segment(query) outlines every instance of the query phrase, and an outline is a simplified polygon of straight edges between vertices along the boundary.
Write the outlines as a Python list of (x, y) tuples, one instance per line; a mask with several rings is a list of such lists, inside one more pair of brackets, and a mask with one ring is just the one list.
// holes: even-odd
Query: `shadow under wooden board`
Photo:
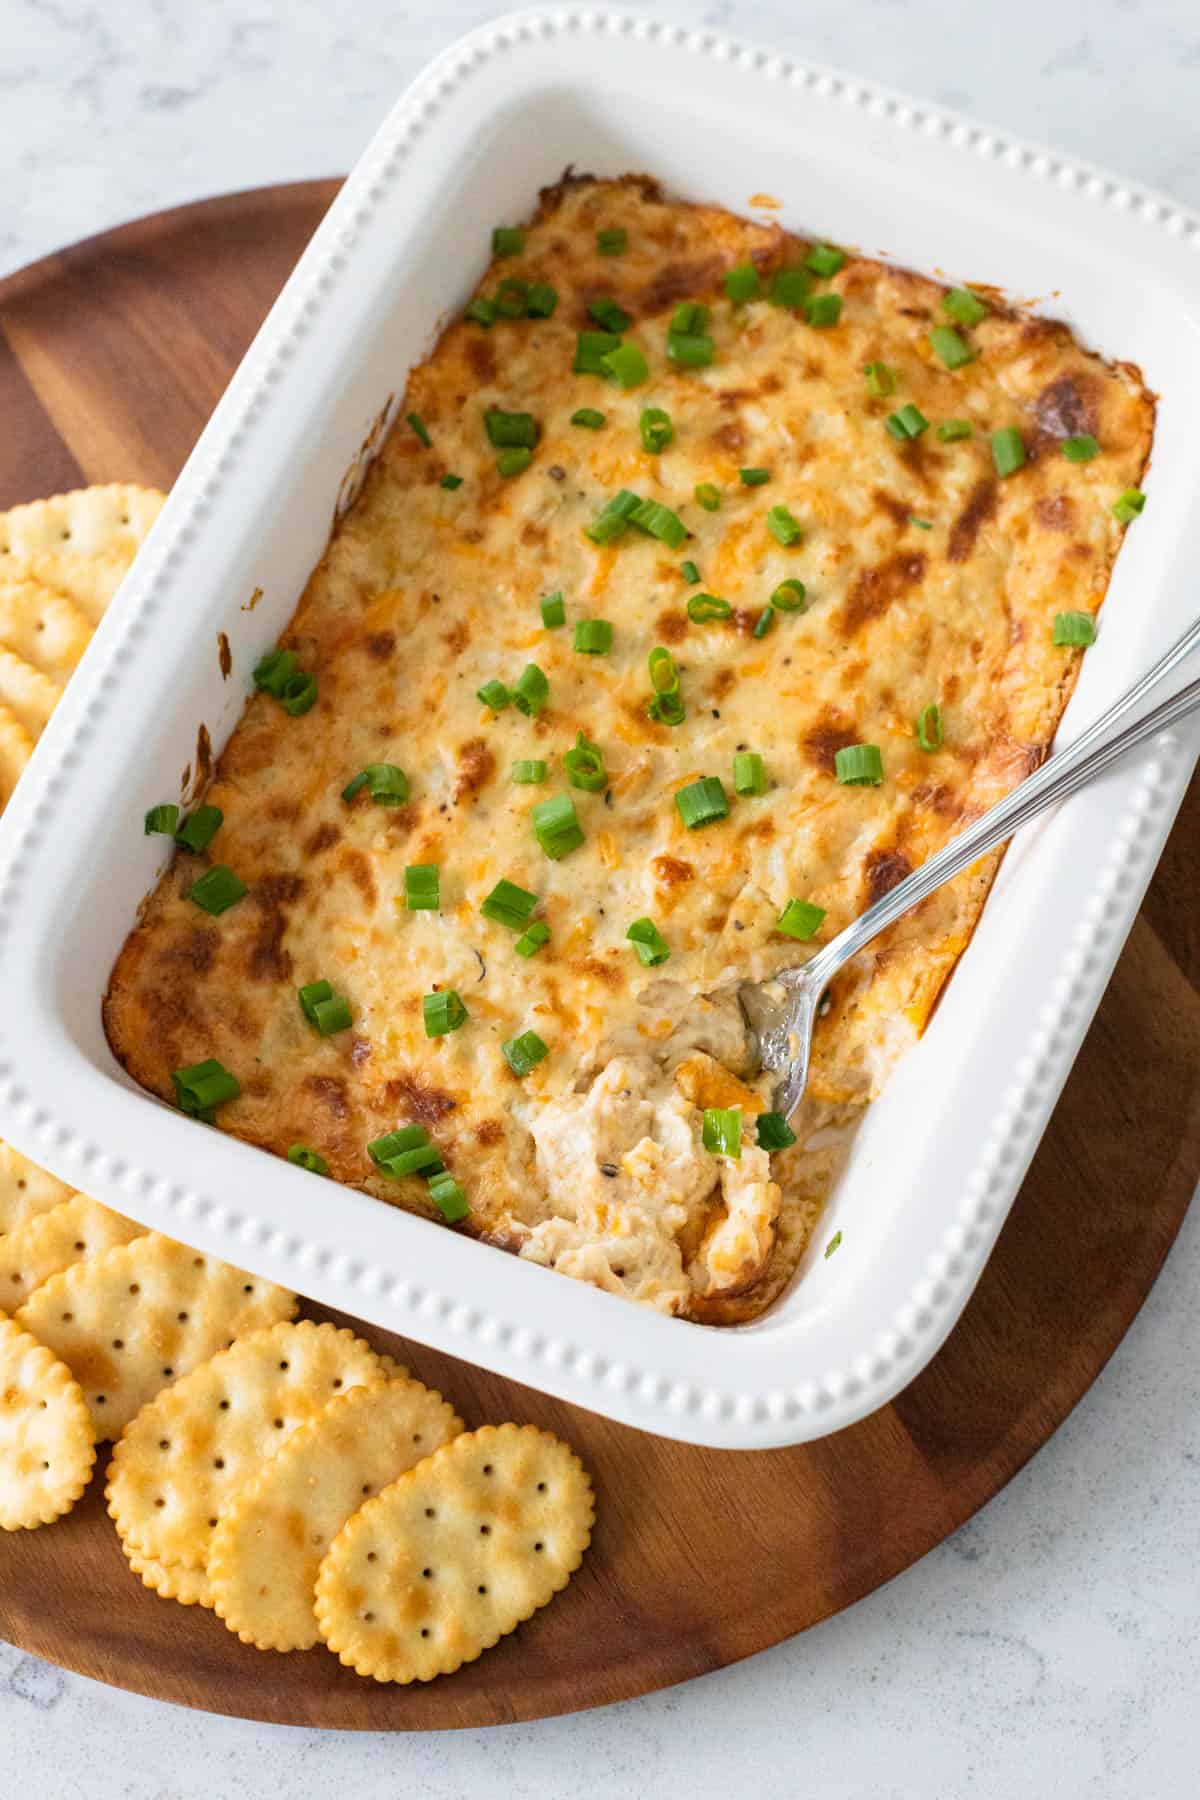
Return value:
[[(1194, 903), (1200, 788), (1196, 783), (1020, 1196), (962, 1321), (929, 1367), (887, 1408), (817, 1444), (759, 1454), (705, 1452), (619, 1427), (442, 1355), (369, 1332), (449, 1397), (469, 1423), (529, 1419), (562, 1435), (579, 1451), (597, 1483), (598, 1521), (592, 1548), (565, 1595), (476, 1663), (424, 1687), (386, 1688), (359, 1679), (322, 1649), (283, 1657), (243, 1647), (210, 1613), (158, 1600), (126, 1570), (97, 1482), (75, 1512), (49, 1529), (0, 1535), (0, 1636), (60, 1664), (145, 1694), (235, 1715), (310, 1726), (382, 1729), (468, 1727), (546, 1716), (629, 1697), (721, 1667), (797, 1632), (870, 1592), (938, 1543), (1000, 1488), (1049, 1437), (1107, 1361), (1148, 1292), (1182, 1220), (1200, 1167), (1200, 935)], [(338, 184), (324, 181), (232, 196), (161, 214), (85, 242), (0, 282), (0, 507), (91, 481), (170, 483)]]

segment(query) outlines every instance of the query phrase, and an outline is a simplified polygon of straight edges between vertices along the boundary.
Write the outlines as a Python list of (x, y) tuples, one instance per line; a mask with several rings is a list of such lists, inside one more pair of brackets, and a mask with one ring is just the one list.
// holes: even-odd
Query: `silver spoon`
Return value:
[(869, 908), (803, 965), (784, 969), (764, 983), (746, 983), (738, 990), (742, 1008), (754, 1037), (758, 1066), (780, 1076), (772, 1104), (786, 1118), (794, 1111), (806, 1088), (813, 1030), (822, 996), (840, 968), (893, 922), (1052, 805), (1089, 783), (1120, 757), (1200, 707), (1200, 679), (1195, 680), (1120, 732), (1113, 728), (1200, 644), (1200, 620), (1196, 621), (1150, 671), (1081, 734)]

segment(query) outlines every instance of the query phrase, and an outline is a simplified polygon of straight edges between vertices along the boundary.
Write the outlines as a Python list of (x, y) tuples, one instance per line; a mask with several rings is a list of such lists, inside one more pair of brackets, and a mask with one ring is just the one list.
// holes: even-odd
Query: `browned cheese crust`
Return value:
[[(300, 719), (256, 694), (221, 757), (208, 797), (226, 817), (207, 857), (178, 856), (149, 899), (114, 968), (104, 1016), (113, 1050), (138, 1082), (169, 1100), (172, 1069), (216, 1056), (243, 1084), (219, 1126), (281, 1155), (296, 1141), (319, 1150), (337, 1179), (434, 1218), (422, 1180), (391, 1181), (371, 1165), (366, 1143), (398, 1124), (423, 1123), (471, 1199), (469, 1230), (670, 1311), (724, 1323), (752, 1317), (782, 1288), (800, 1259), (837, 1163), (828, 1143), (878, 1090), (897, 1054), (919, 1034), (979, 915), (994, 859), (935, 895), (841, 976), (818, 1034), (800, 1145), (776, 1158), (753, 1196), (679, 1173), (667, 1126), (695, 1139), (701, 1110), (731, 1080), (748, 1123), (767, 1095), (717, 1033), (698, 1030), (675, 1056), (650, 1122), (633, 1117), (641, 1060), (688, 1038), (687, 1001), (806, 957), (1036, 766), (1048, 750), (1081, 660), (1051, 641), (1057, 612), (1099, 610), (1122, 533), (1111, 506), (1147, 465), (1155, 408), (1136, 370), (1086, 353), (1066, 328), (993, 301), (987, 318), (964, 334), (979, 355), (952, 373), (929, 347), (945, 290), (931, 280), (857, 256), (813, 291), (841, 294), (841, 320), (826, 330), (763, 297), (736, 307), (724, 296), (724, 273), (750, 259), (764, 275), (804, 260), (807, 244), (722, 210), (668, 201), (642, 177), (615, 183), (572, 179), (547, 192), (520, 255), (494, 263), (477, 291), (491, 296), (504, 276), (552, 282), (559, 300), (552, 318), (451, 323), (418, 369), (360, 498), (336, 528), (282, 641), (320, 681), (317, 705)], [(616, 299), (651, 372), (634, 392), (572, 368), (576, 336), (597, 297)], [(600, 548), (584, 530), (621, 487), (671, 506), (694, 535), (677, 551), (636, 530)], [(552, 941), (527, 961), (479, 903), (502, 876), (537, 894)], [(501, 478), (482, 423), (488, 406), (534, 413), (541, 437), (525, 473)], [(681, 369), (665, 353), (671, 310), (684, 299), (711, 307), (712, 367)], [(529, 826), (532, 805), (570, 792), (587, 841), (560, 862), (545, 858)], [(530, 661), (547, 674), (550, 700), (538, 718), (491, 712), (475, 698), (484, 681), (513, 682)], [(658, 644), (675, 656), (688, 716), (675, 730), (647, 717), (647, 654)], [(296, 987), (323, 977), (351, 1001), (353, 1029), (321, 1040), (301, 1016)], [(395, 809), (339, 797), (353, 773), (375, 761), (400, 764), (411, 780), (410, 802)], [(728, 819), (695, 832), (681, 824), (672, 796), (700, 774), (721, 776), (731, 800)], [(232, 866), (250, 894), (216, 919), (185, 898), (207, 861)], [(561, 760), (580, 732), (603, 749), (609, 793), (568, 789)], [(645, 1138), (665, 1146), (658, 1188), (626, 1161), (607, 1190), (596, 1173), (606, 1132), (621, 1160)], [(835, 752), (860, 741), (881, 747), (886, 778), (878, 788), (839, 785)], [(453, 987), (470, 1012), (465, 1027), (435, 1041), (424, 1037), (421, 997)], [(403, 910), (405, 865), (440, 865), (441, 912)], [(775, 585), (793, 575), (807, 584), (808, 611), (779, 615), (761, 640), (752, 629)], [(813, 943), (799, 946), (774, 928), (791, 897), (813, 901), (827, 916)], [(672, 950), (661, 969), (643, 969), (623, 934), (643, 914), (653, 918)], [(762, 798), (734, 798), (731, 759), (740, 747), (762, 753), (772, 786)], [(683, 558), (734, 611), (726, 621), (691, 623)], [(533, 1028), (551, 1052), (523, 1082), (510, 1073), (500, 1044)], [(989, 434), (1019, 428), (1028, 464), (1006, 480), (996, 476)], [(675, 440), (659, 455), (642, 448), (638, 416), (647, 405), (669, 413)], [(572, 624), (585, 617), (613, 623), (611, 655), (577, 654)], [(883, 422), (909, 401), (931, 422), (919, 439), (899, 444)], [(913, 721), (935, 699), (944, 712), (944, 748), (922, 751)], [(785, 504), (805, 530), (801, 545), (777, 544), (764, 520)], [(872, 399), (862, 373), (876, 359), (897, 372), (894, 395)], [(544, 785), (514, 785), (509, 769), (522, 756), (548, 760)], [(1059, 444), (1084, 432), (1100, 441), (1097, 459), (1072, 464)], [(539, 598), (563, 591), (566, 629), (542, 629)], [(677, 1211), (643, 1229), (650, 1193), (676, 1194)], [(624, 254), (598, 254), (598, 228), (626, 229)], [(937, 425), (969, 419), (969, 441), (939, 442)], [(607, 415), (600, 431), (570, 423), (581, 406)], [(720, 488), (719, 511), (694, 503), (698, 482)], [(768, 469), (766, 486), (742, 485), (743, 467)], [(422, 417), (432, 449), (403, 421)]]

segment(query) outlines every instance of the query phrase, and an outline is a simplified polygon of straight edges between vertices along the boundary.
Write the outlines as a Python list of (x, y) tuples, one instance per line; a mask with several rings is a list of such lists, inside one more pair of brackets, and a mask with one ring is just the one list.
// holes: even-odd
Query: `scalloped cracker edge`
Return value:
[(94, 1435), (83, 1393), (67, 1367), (20, 1325), (0, 1313), (0, 1530), (32, 1529), (61, 1517), (72, 1508), (88, 1484), (96, 1456)]

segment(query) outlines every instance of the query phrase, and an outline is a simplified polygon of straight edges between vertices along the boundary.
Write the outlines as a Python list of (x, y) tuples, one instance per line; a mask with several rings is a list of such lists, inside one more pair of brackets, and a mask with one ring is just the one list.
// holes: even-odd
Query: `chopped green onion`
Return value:
[(1052, 642), (1057, 646), (1068, 647), (1086, 647), (1095, 642), (1097, 634), (1095, 621), (1091, 614), (1080, 611), (1068, 611), (1056, 615), (1053, 626)]
[(406, 415), (406, 421), (420, 441), (427, 448), (432, 448), (432, 441), (427, 428), (419, 415), (414, 412)]
[(423, 910), (440, 910), (440, 871), (438, 865), (407, 865), (404, 872), (405, 886), (405, 909), (410, 911)]
[(760, 640), (766, 636), (773, 627), (775, 619), (775, 610), (769, 602), (761, 611), (753, 629), (752, 635), (756, 640)]
[(649, 652), (648, 665), (651, 684), (656, 693), (661, 694), (677, 692), (679, 688), (678, 673), (670, 652), (661, 646), (656, 646)]
[(766, 793), (768, 784), (762, 756), (754, 752), (736, 752), (733, 759), (733, 777), (735, 793), (741, 797), (760, 796)]
[(674, 428), (669, 414), (660, 408), (645, 408), (641, 413), (639, 423), (640, 434), (643, 446), (650, 453), (661, 453), (674, 439)]
[(547, 629), (559, 628), (565, 624), (565, 608), (561, 590), (544, 597), (540, 603), (540, 609), (543, 625)]
[(576, 622), (574, 629), (573, 647), (575, 651), (590, 655), (606, 655), (611, 651), (613, 638), (613, 628), (610, 621), (599, 619), (584, 619)]
[(901, 441), (913, 440), (920, 436), (928, 427), (929, 422), (914, 404), (909, 403), (897, 411), (889, 415), (885, 421), (886, 428), (892, 436)]
[(623, 254), (627, 247), (627, 233), (625, 228), (606, 228), (598, 230), (596, 236), (596, 247), (599, 254), (606, 256), (613, 256)]
[(677, 305), (673, 312), (669, 325), (669, 333), (700, 334), (705, 332), (708, 322), (709, 310), (706, 305), (693, 301), (685, 301)]
[(922, 530), (929, 531), (933, 529), (933, 522), (913, 515), (909, 515), (908, 522), (911, 526)]
[(804, 304), (804, 311), (807, 322), (814, 328), (827, 328), (836, 325), (840, 319), (842, 308), (842, 297), (839, 293), (827, 292), (807, 298)]
[(835, 1253), (840, 1246), (843, 1240), (843, 1233), (839, 1229), (830, 1239), (825, 1248), (824, 1255), (824, 1259), (827, 1260)]
[(667, 353), (670, 360), (686, 367), (699, 368), (711, 365), (714, 353), (714, 341), (709, 335), (693, 332), (669, 331), (667, 339)]
[(287, 1161), (317, 1175), (326, 1175), (330, 1172), (328, 1163), (320, 1154), (305, 1145), (297, 1143), (290, 1146), (287, 1152)]
[(874, 398), (884, 398), (894, 393), (896, 385), (896, 371), (884, 362), (876, 360), (865, 365), (864, 373), (868, 391)]
[(535, 1032), (530, 1030), (502, 1044), (502, 1051), (513, 1073), (519, 1078), (523, 1078), (549, 1054), (547, 1046)]
[(695, 829), (729, 816), (728, 800), (722, 783), (718, 777), (705, 776), (677, 791), (674, 804), (685, 827)]
[(492, 234), (492, 253), (494, 257), (508, 257), (522, 254), (525, 238), (523, 229), (507, 227), (495, 227)]
[(681, 694), (676, 691), (653, 696), (647, 706), (647, 712), (650, 718), (667, 726), (676, 727), (684, 721), (686, 713)]
[(511, 692), (512, 702), (523, 715), (536, 718), (544, 708), (549, 692), (549, 684), (546, 676), (538, 665), (530, 663), (525, 668)]
[(604, 365), (604, 357), (619, 348), (622, 342), (621, 337), (613, 333), (588, 330), (582, 330), (577, 333), (576, 352), (572, 372), (605, 376), (608, 372)]
[(739, 479), (745, 486), (758, 486), (766, 484), (770, 479), (770, 471), (760, 467), (739, 468)]
[(712, 483), (705, 482), (696, 485), (694, 492), (694, 497), (697, 503), (706, 511), (714, 512), (720, 508), (720, 490)]
[(496, 448), (518, 447), (533, 448), (538, 443), (539, 427), (532, 415), (526, 412), (507, 412), (497, 407), (490, 407), (485, 410), (484, 417), (485, 430), (490, 443)]
[(701, 578), (698, 568), (694, 561), (687, 559), (680, 566), (680, 574), (688, 584), (697, 584)]
[(807, 610), (807, 594), (805, 584), (797, 578), (789, 578), (777, 585), (770, 597), (770, 603), (773, 608), (785, 612), (802, 612)]
[(441, 477), (439, 485), (443, 489), (452, 491), (456, 490), (463, 485), (463, 478), (455, 474), (447, 473)]
[(941, 442), (947, 443), (969, 439), (973, 434), (973, 428), (970, 421), (962, 419), (951, 419), (938, 426), (936, 435)]
[(195, 810), (175, 832), (175, 841), (181, 847), (196, 854), (205, 851), (223, 822), (223, 811), (214, 805), (203, 805)]
[(318, 684), (315, 675), (308, 672), (297, 672), (285, 681), (280, 697), (284, 710), (292, 716), (302, 716), (314, 705), (318, 694)]
[(464, 310), (464, 316), (486, 329), (491, 329), (498, 315), (498, 309), (495, 302), (483, 296), (479, 296), (471, 301)]
[(386, 1167), (391, 1159), (412, 1149), (428, 1146), (429, 1142), (428, 1134), (422, 1126), (414, 1124), (396, 1129), (368, 1142), (366, 1148), (371, 1159), (380, 1167)]
[(776, 1112), (769, 1112), (758, 1115), (757, 1126), (757, 1142), (759, 1147), (770, 1152), (778, 1151), (789, 1147), (796, 1142), (796, 1134), (792, 1132), (785, 1116)]
[(588, 313), (603, 330), (615, 334), (619, 334), (626, 330), (632, 322), (632, 317), (611, 297), (603, 297), (588, 304)]
[(180, 813), (179, 805), (166, 803), (154, 806), (144, 815), (144, 835), (161, 834), (175, 837)]
[(564, 794), (538, 803), (530, 810), (530, 821), (536, 838), (544, 853), (552, 860), (560, 860), (584, 842), (584, 834), (579, 824), (573, 800)]
[(935, 354), (948, 369), (955, 371), (967, 365), (976, 359), (978, 351), (968, 344), (952, 326), (937, 326), (929, 334), (929, 343)]
[(647, 967), (657, 966), (669, 959), (670, 949), (650, 917), (641, 917), (632, 922), (626, 933), (626, 939), (634, 944), (640, 962)]
[(446, 1171), (430, 1179), (428, 1186), (429, 1196), (448, 1224), (457, 1224), (470, 1215), (471, 1209), (465, 1192), (459, 1183)]
[(496, 457), (496, 469), (503, 478), (512, 478), (525, 471), (532, 463), (532, 451), (525, 448), (516, 447), (499, 451)]
[(801, 306), (811, 290), (811, 278), (805, 270), (799, 267), (781, 269), (773, 276), (767, 296), (772, 304), (793, 309)]
[(576, 426), (592, 430), (600, 430), (606, 422), (606, 414), (592, 408), (579, 408), (571, 416), (570, 423)]
[(623, 533), (633, 514), (641, 503), (636, 493), (623, 488), (607, 502), (585, 533), (590, 540), (601, 545), (612, 542)]
[(633, 344), (619, 343), (617, 347), (611, 350), (601, 358), (604, 373), (617, 381), (622, 388), (628, 390), (640, 385), (648, 376), (649, 370), (645, 357), (639, 348)]
[(421, 1173), (433, 1176), (443, 1171), (443, 1166), (440, 1154), (433, 1145), (425, 1145), (402, 1151), (389, 1157), (382, 1165), (389, 1175), (398, 1179)]
[(608, 783), (601, 750), (580, 732), (577, 736), (576, 746), (565, 753), (563, 759), (564, 770), (570, 785), (584, 791), (602, 792)]
[(306, 1018), (318, 1031), (321, 1036), (332, 1035), (351, 1026), (352, 1016), (349, 1004), (343, 996), (336, 994), (327, 981), (321, 980), (297, 989), (299, 1003)]
[(216, 1059), (210, 1059), (172, 1071), (171, 1076), (175, 1089), (177, 1103), (183, 1112), (211, 1123), (216, 1107), (238, 1097), (242, 1089), (238, 1079)]
[(476, 691), (476, 697), (486, 706), (496, 712), (504, 710), (511, 704), (512, 697), (508, 688), (500, 680), (492, 679)]
[(822, 278), (830, 278), (838, 273), (846, 262), (846, 256), (839, 248), (826, 244), (819, 244), (812, 248), (805, 260), (805, 268)]
[(767, 528), (773, 537), (784, 547), (792, 546), (803, 540), (803, 529), (787, 507), (780, 504), (771, 507), (766, 516)]
[(268, 693), (281, 700), (285, 683), (298, 671), (298, 659), (293, 651), (277, 649), (264, 655), (253, 669), (253, 679), (255, 687)]
[(517, 954), (528, 959), (550, 940), (550, 930), (544, 922), (535, 920), (527, 928), (517, 941), (514, 947)]
[(525, 928), (538, 902), (538, 897), (502, 878), (480, 905), (480, 911), (484, 916), (518, 933)]
[(466, 1007), (456, 991), (449, 989), (424, 995), (422, 999), (422, 1010), (425, 1033), (428, 1038), (443, 1036), (457, 1030), (466, 1022), (468, 1015)]
[(372, 802), (386, 806), (398, 806), (406, 803), (410, 796), (410, 786), (407, 776), (399, 767), (386, 763), (370, 764), (359, 772), (342, 791), (341, 798), (348, 803), (366, 786)]
[(1127, 524), (1142, 513), (1146, 502), (1146, 495), (1138, 488), (1129, 488), (1122, 493), (1111, 509), (1114, 517), (1122, 524)]
[(511, 778), (514, 784), (523, 785), (535, 785), (545, 781), (548, 773), (548, 763), (541, 759), (517, 760), (512, 767)]
[(741, 1140), (741, 1109), (705, 1108), (703, 1114), (702, 1137), (704, 1148), (711, 1153), (723, 1155), (740, 1160)]
[(494, 302), (501, 317), (520, 318), (526, 316), (529, 296), (528, 284), (517, 278), (510, 277), (501, 281)]
[(998, 475), (1006, 477), (1016, 472), (1026, 463), (1027, 457), (1025, 448), (1019, 429), (1011, 426), (992, 432), (991, 445), (994, 465)]
[(944, 741), (944, 733), (942, 711), (939, 703), (933, 702), (923, 708), (916, 722), (916, 734), (920, 749), (931, 754), (941, 748)]
[(958, 287), (948, 291), (942, 298), (942, 305), (944, 312), (958, 323), (970, 327), (978, 324), (988, 315), (989, 307), (967, 288)]
[(725, 274), (724, 285), (727, 296), (735, 304), (743, 304), (757, 297), (761, 290), (761, 280), (757, 269), (753, 263), (747, 262), (734, 267)]
[(548, 318), (552, 316), (557, 307), (558, 295), (554, 287), (547, 283), (537, 282), (530, 284), (528, 290), (527, 311), (529, 317), (540, 318)]
[(814, 936), (826, 916), (825, 909), (804, 900), (792, 898), (787, 903), (775, 926), (775, 930), (799, 941), (807, 941)]
[(630, 522), (672, 549), (678, 549), (689, 533), (678, 515), (669, 508), (656, 501), (645, 499), (639, 500), (629, 516)]
[(227, 866), (217, 864), (210, 867), (188, 890), (187, 898), (214, 916), (221, 914), (244, 896), (250, 890)]
[(731, 616), (733, 609), (729, 601), (706, 592), (702, 592), (689, 598), (686, 609), (689, 619), (697, 623), (703, 623), (715, 620), (722, 620)]
[(1090, 434), (1078, 434), (1061, 440), (1060, 448), (1064, 458), (1073, 463), (1082, 463), (1092, 460), (1100, 454), (1100, 446), (1096, 438)]
[(835, 767), (837, 780), (844, 785), (878, 785), (882, 783), (884, 774), (881, 751), (876, 745), (858, 744), (836, 750)]

